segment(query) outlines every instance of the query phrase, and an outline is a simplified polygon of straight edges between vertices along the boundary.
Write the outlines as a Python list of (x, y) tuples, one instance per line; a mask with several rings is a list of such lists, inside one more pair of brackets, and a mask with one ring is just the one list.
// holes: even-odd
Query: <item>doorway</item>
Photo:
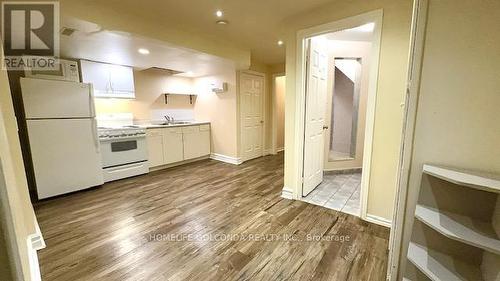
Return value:
[(285, 127), (285, 103), (286, 81), (286, 77), (284, 73), (274, 74), (272, 76), (271, 111), (271, 135), (272, 139), (271, 146), (272, 154), (276, 154), (280, 152), (284, 151)]
[(325, 28), (303, 37), (303, 62), (304, 95), (305, 99), (304, 108), (303, 179), (301, 200), (328, 208), (364, 218), (366, 218), (366, 211), (373, 130), (375, 99), (376, 91), (378, 53), (381, 31), (379, 15), (373, 14), (369, 16), (349, 19), (323, 26)]

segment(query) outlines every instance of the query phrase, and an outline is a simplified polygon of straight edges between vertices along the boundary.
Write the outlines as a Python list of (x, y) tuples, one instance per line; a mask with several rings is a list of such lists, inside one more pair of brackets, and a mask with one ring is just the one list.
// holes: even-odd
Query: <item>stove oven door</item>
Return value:
[(115, 139), (108, 139), (100, 141), (101, 147), (102, 163), (104, 169), (117, 166), (147, 161), (147, 148), (146, 139), (143, 135), (143, 137), (134, 137)]

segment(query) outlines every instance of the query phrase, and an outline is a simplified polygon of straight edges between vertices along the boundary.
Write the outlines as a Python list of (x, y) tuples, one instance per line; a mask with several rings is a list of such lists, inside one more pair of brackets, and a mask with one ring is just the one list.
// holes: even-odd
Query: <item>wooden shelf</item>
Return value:
[(168, 96), (171, 95), (172, 95), (189, 96), (189, 100), (190, 104), (193, 104), (193, 100), (196, 95), (195, 94), (191, 94), (175, 93), (164, 93), (164, 98), (165, 104), (168, 104)]
[(476, 221), (471, 218), (447, 212), (443, 212), (431, 207), (420, 205), (416, 205), (415, 217), (425, 224), (447, 237), (467, 244), (476, 247), (486, 250), (495, 254), (500, 254), (500, 242), (491, 224)]
[(497, 176), (468, 171), (455, 169), (427, 164), (423, 166), (423, 172), (427, 174), (441, 179), (452, 183), (473, 188), (490, 192), (500, 193), (500, 178)]
[(451, 256), (425, 247), (415, 243), (410, 243), (408, 250), (408, 260), (414, 264), (418, 269), (433, 281), (454, 281), (473, 280), (478, 281), (483, 280), (481, 272), (478, 266), (474, 266), (466, 263)]

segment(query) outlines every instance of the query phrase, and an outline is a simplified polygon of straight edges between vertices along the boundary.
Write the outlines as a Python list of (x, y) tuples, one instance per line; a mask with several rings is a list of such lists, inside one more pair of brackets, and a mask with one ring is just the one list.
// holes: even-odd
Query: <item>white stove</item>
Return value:
[(98, 116), (98, 134), (101, 150), (103, 171), (104, 181), (106, 182), (134, 176), (147, 173), (149, 172), (149, 168), (147, 156), (146, 129), (133, 125), (133, 118), (132, 114), (124, 113), (119, 114), (105, 115)]
[(117, 139), (121, 139), (141, 136), (145, 136), (146, 134), (146, 129), (131, 125), (130, 126), (116, 127), (98, 127), (98, 134), (99, 140)]

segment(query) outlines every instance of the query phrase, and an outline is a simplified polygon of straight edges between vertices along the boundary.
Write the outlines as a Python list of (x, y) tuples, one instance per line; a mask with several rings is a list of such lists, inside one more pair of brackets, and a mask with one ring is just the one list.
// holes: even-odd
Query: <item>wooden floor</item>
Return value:
[(353, 216), (303, 202), (280, 198), (283, 181), (283, 155), (264, 157), (236, 166), (211, 160), (203, 161), (107, 184), (102, 187), (38, 203), (35, 209), (47, 247), (39, 252), (43, 280), (282, 280), (385, 280), (389, 231), (385, 228), (364, 222)]

